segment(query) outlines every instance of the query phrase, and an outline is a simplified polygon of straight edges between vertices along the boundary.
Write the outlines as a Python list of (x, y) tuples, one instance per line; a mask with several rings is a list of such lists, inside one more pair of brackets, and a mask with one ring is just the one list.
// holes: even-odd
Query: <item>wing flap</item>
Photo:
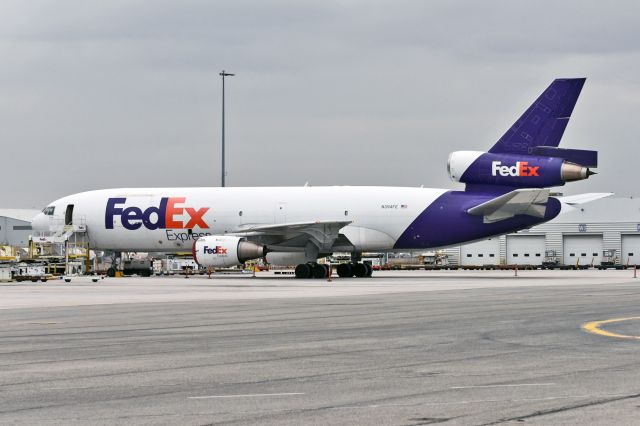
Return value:
[(234, 234), (249, 235), (256, 236), (261, 235), (276, 236), (280, 242), (269, 246), (271, 250), (278, 250), (278, 245), (290, 250), (293, 244), (294, 245), (310, 252), (318, 253), (330, 251), (335, 241), (338, 239), (340, 230), (352, 222), (348, 221), (317, 220), (312, 222), (297, 222), (278, 224), (251, 224), (243, 225), (231, 232)]
[(351, 221), (326, 221), (316, 220), (318, 221), (306, 222), (295, 222), (279, 224), (245, 224), (232, 231), (232, 233), (257, 233), (267, 235), (285, 235), (293, 233), (309, 231), (310, 229), (328, 226), (337, 227), (341, 228), (351, 223)]

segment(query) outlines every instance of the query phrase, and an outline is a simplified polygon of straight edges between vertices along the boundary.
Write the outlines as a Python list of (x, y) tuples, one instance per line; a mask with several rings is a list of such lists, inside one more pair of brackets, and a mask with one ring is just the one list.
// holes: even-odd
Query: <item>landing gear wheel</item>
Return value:
[(339, 277), (345, 278), (349, 277), (353, 277), (353, 271), (352, 264), (348, 263), (342, 263), (337, 266), (337, 273)]
[(325, 268), (325, 265), (315, 263), (317, 264), (312, 264), (313, 278), (319, 279), (326, 278), (327, 276), (327, 268)]
[(373, 268), (371, 264), (367, 263), (364, 263), (365, 267), (366, 267), (367, 271), (365, 275), (365, 277), (371, 277), (373, 272)]
[(359, 278), (364, 277), (366, 276), (367, 272), (367, 267), (362, 263), (358, 263), (353, 265), (353, 267), (354, 275)]
[(295, 269), (295, 274), (296, 278), (301, 278), (303, 279), (310, 278), (312, 272), (311, 268), (309, 264), (299, 264)]
[(107, 271), (107, 276), (110, 277), (115, 277), (116, 273), (116, 269), (112, 267), (109, 267)]

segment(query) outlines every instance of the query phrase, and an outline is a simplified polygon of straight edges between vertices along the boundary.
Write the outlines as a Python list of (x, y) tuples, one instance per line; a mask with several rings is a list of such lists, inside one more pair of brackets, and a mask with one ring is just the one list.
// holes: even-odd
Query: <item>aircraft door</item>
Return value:
[(67, 205), (65, 213), (65, 225), (73, 225), (73, 215), (74, 205), (72, 204), (68, 204), (70, 205)]

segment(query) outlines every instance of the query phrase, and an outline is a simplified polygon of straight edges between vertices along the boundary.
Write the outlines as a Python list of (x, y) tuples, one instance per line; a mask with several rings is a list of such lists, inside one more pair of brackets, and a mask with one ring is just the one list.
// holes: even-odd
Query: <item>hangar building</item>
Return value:
[(0, 246), (28, 247), (29, 241), (29, 237), (32, 232), (31, 221), (39, 212), (38, 210), (26, 209), (0, 209)]
[(615, 250), (616, 263), (623, 265), (640, 265), (640, 198), (626, 197), (615, 198), (605, 198), (569, 208), (551, 221), (517, 233), (446, 249), (450, 264), (466, 266), (499, 265), (541, 265), (547, 252), (553, 252), (562, 265), (598, 265), (602, 260), (604, 250)]

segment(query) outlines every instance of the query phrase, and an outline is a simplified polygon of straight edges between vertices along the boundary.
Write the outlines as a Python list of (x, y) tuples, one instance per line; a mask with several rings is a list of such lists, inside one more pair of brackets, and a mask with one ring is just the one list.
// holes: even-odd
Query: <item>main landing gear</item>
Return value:
[(359, 278), (366, 277), (371, 277), (373, 272), (373, 267), (368, 263), (357, 263), (342, 263), (337, 266), (337, 274), (341, 277), (355, 277)]
[(299, 264), (295, 269), (295, 274), (296, 278), (316, 278), (320, 279), (323, 278), (327, 278), (329, 274), (329, 265), (324, 264), (312, 263), (305, 263), (303, 264)]
[[(372, 277), (373, 267), (368, 263), (357, 263), (342, 263), (337, 265), (337, 274), (341, 277)], [(325, 264), (311, 263), (306, 263), (300, 264), (295, 268), (295, 274), (296, 278), (317, 278), (319, 279), (328, 277), (329, 271), (329, 266)]]

